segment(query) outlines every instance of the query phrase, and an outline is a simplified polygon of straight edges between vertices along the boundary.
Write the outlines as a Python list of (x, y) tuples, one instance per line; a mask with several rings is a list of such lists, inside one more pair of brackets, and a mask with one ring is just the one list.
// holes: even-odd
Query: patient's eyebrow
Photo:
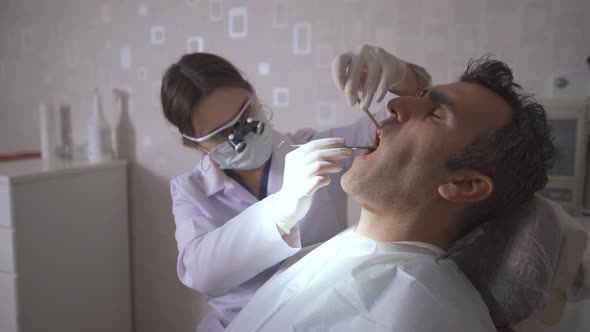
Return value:
[(454, 100), (447, 95), (443, 93), (437, 89), (430, 89), (428, 92), (428, 96), (431, 101), (438, 104), (442, 105), (452, 116), (456, 116), (456, 104)]

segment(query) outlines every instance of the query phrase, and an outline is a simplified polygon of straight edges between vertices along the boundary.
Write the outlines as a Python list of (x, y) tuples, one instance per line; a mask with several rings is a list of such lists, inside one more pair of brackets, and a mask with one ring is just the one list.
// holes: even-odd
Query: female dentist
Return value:
[[(204, 53), (186, 54), (167, 69), (162, 79), (161, 98), (165, 118), (182, 133), (182, 144), (202, 152), (201, 164), (191, 172), (174, 178), (171, 182), (172, 207), (176, 226), (175, 235), (178, 249), (177, 272), (182, 283), (206, 295), (213, 310), (199, 325), (198, 331), (222, 331), (263, 283), (275, 272), (281, 262), (304, 247), (324, 242), (347, 227), (347, 198), (340, 186), (340, 172), (351, 167), (352, 151), (344, 145), (371, 145), (376, 129), (366, 116), (348, 127), (336, 128), (322, 132), (306, 129), (285, 135), (274, 130), (253, 88), (230, 62), (216, 55)], [(381, 101), (388, 90), (399, 95), (414, 95), (431, 79), (423, 68), (405, 62), (379, 48), (364, 45), (359, 52), (341, 54), (333, 63), (334, 78), (340, 88), (345, 91), (349, 105), (355, 105), (358, 91), (362, 93), (362, 106), (368, 108), (372, 100)], [(388, 114), (384, 111), (377, 115), (383, 120)], [(295, 150), (294, 144), (304, 144)]]

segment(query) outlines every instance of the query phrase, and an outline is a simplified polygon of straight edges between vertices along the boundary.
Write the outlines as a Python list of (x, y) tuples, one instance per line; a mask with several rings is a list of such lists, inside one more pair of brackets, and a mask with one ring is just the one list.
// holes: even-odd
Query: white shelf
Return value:
[(78, 174), (86, 172), (92, 172), (120, 167), (122, 165), (126, 165), (128, 161), (122, 160), (116, 160), (93, 163), (86, 161), (70, 161), (54, 160), (50, 162), (39, 159), (28, 160), (0, 162), (0, 183), (4, 183), (25, 182), (31, 180), (36, 180), (44, 178), (50, 178), (70, 174)]

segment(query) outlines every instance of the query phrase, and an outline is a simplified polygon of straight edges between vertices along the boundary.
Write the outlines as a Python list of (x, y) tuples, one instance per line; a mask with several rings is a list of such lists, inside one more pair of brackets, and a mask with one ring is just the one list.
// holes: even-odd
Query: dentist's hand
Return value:
[(353, 106), (357, 102), (358, 92), (362, 92), (361, 103), (362, 109), (368, 109), (373, 101), (380, 102), (384, 97), (388, 90), (395, 87), (404, 80), (408, 71), (408, 64), (381, 48), (367, 45), (364, 45), (359, 52), (349, 52), (341, 54), (334, 59), (332, 66), (332, 73), (334, 81), (339, 88), (345, 92), (346, 100), (349, 106)]
[(346, 141), (342, 138), (325, 138), (309, 142), (286, 155), (282, 189), (273, 195), (273, 210), (275, 222), (280, 229), (287, 233), (305, 216), (311, 205), (314, 193), (320, 188), (330, 184), (330, 173), (336, 173), (342, 170), (342, 166), (336, 161), (352, 156), (352, 149), (344, 147)]

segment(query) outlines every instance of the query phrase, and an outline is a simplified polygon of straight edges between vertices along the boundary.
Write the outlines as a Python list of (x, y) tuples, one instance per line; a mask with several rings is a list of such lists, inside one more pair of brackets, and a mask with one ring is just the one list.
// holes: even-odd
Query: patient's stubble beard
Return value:
[(342, 189), (364, 208), (376, 213), (383, 213), (389, 210), (394, 210), (402, 208), (407, 205), (404, 203), (410, 199), (403, 188), (408, 184), (401, 183), (396, 177), (385, 174), (384, 170), (378, 170), (376, 175), (370, 175), (365, 172), (355, 171), (354, 166), (342, 176), (341, 183)]
[[(409, 168), (398, 169), (394, 170), (394, 165), (388, 165), (380, 167), (375, 167), (369, 172), (354, 164), (341, 178), (341, 185), (344, 191), (360, 204), (364, 208), (378, 214), (387, 213), (408, 213), (413, 214), (426, 207), (437, 195), (437, 189), (432, 180), (432, 176), (425, 175), (415, 169), (411, 173)], [(421, 169), (426, 173), (430, 173), (425, 169)]]

